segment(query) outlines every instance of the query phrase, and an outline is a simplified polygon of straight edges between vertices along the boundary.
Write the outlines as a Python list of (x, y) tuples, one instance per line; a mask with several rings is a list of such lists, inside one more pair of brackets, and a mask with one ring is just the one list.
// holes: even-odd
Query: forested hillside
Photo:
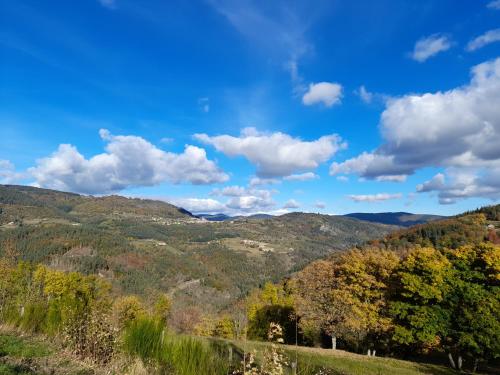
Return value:
[(275, 281), (302, 268), (311, 261), (385, 234), (397, 228), (347, 218), (310, 214), (292, 214), (265, 219), (243, 218), (222, 222), (211, 222), (194, 217), (188, 212), (164, 202), (115, 196), (99, 197), (86, 196), (30, 187), (0, 185), (0, 253), (3, 257), (45, 264), (54, 269), (100, 275), (111, 282), (116, 293), (150, 296), (165, 292), (176, 296), (175, 303), (183, 312), (185, 308), (216, 312), (229, 305), (252, 289), (268, 281)]
[(444, 216), (435, 215), (419, 214), (415, 214), (404, 212), (383, 212), (381, 213), (351, 213), (344, 216), (348, 217), (357, 218), (357, 219), (366, 221), (399, 226), (408, 227), (415, 225), (422, 224), (433, 221), (438, 220), (444, 219)]
[[(291, 347), (280, 347), (279, 343), (340, 349), (364, 355), (392, 357), (437, 363), (461, 370), (495, 373), (500, 355), (500, 223), (497, 219), (500, 206), (488, 207), (474, 212), (389, 233), (387, 228), (345, 218), (295, 213), (265, 220), (251, 219), (210, 223), (185, 215), (167, 223), (167, 217), (152, 219), (136, 199), (129, 208), (123, 198), (113, 198), (121, 203), (110, 213), (101, 207), (93, 209), (103, 215), (95, 220), (62, 222), (60, 218), (21, 218), (3, 225), (1, 233), (0, 288), (0, 322), (23, 332), (43, 333), (70, 350), (72, 355), (110, 371), (133, 373), (138, 357), (144, 374), (174, 369), (177, 374), (247, 374), (293, 373), (292, 362), (304, 374), (361, 374), (374, 372), (448, 374), (444, 367), (391, 360), (366, 359), (341, 352), (331, 356), (318, 349), (293, 352)], [(94, 199), (70, 195), (50, 197), (50, 204), (44, 205), (31, 194), (27, 197), (19, 196), (1, 207), (54, 207), (66, 199), (72, 207), (80, 199)], [(11, 336), (0, 331), (0, 339), (13, 341)], [(273, 341), (271, 345), (245, 341)], [(70, 209), (65, 220), (70, 220), (75, 213)], [(380, 232), (387, 233), (378, 239), (370, 239)]]
[(427, 358), (442, 361), (457, 369), (492, 371), (500, 358), (500, 238), (499, 205), (480, 209), (476, 211), (445, 220), (428, 223), (392, 233), (380, 239), (312, 263), (291, 278), (275, 285), (269, 284), (259, 291), (254, 291), (247, 301), (249, 321), (249, 336), (258, 339), (265, 339), (265, 328), (272, 322), (278, 322), (284, 329), (285, 341), (291, 343), (297, 341), (296, 326), (300, 327), (298, 340), (304, 344), (322, 344), (360, 353), (371, 353), (408, 358)]

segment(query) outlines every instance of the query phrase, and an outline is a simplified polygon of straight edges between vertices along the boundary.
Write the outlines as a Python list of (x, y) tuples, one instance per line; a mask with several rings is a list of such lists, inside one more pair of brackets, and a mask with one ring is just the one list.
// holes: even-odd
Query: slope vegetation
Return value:
[(60, 270), (81, 272), (85, 274), (98, 274), (111, 281), (117, 293), (151, 295), (161, 291), (176, 295), (176, 303), (187, 305), (206, 305), (216, 311), (227, 306), (250, 290), (270, 280), (275, 281), (300, 269), (311, 261), (388, 233), (398, 228), (343, 217), (297, 213), (262, 219), (250, 218), (219, 222), (211, 222), (194, 217), (184, 210), (161, 201), (127, 198), (119, 196), (93, 197), (23, 186), (4, 186), (0, 187), (0, 255), (47, 265)]

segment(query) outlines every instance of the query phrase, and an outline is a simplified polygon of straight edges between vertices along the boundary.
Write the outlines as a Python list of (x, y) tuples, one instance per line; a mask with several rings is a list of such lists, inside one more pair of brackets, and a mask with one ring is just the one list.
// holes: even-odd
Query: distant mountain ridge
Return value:
[(269, 219), (277, 216), (266, 214), (256, 214), (245, 216), (240, 215), (236, 216), (231, 216), (221, 213), (217, 214), (199, 214), (194, 216), (210, 221), (226, 221), (230, 220), (249, 219)]
[(343, 216), (365, 221), (384, 224), (391, 225), (396, 225), (405, 227), (409, 227), (414, 225), (423, 224), (433, 221), (437, 220), (441, 220), (447, 218), (446, 216), (435, 215), (425, 214), (414, 214), (406, 212), (382, 212), (380, 213), (352, 213), (344, 215)]
[[(423, 214), (416, 214), (405, 212), (383, 212), (379, 213), (351, 213), (340, 216), (352, 218), (359, 220), (375, 223), (405, 227), (409, 227), (415, 225), (428, 223), (428, 222), (447, 218), (446, 216)], [(231, 216), (221, 213), (217, 214), (199, 214), (194, 216), (210, 221), (225, 221), (232, 220), (255, 219), (270, 219), (274, 217), (280, 217), (267, 214), (257, 214), (246, 216)]]

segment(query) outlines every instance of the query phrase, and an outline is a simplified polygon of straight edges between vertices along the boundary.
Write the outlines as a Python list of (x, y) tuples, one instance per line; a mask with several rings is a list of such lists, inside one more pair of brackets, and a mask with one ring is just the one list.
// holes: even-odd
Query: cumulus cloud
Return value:
[(258, 189), (252, 186), (248, 187), (244, 187), (235, 185), (233, 186), (228, 186), (221, 189), (214, 189), (211, 193), (212, 196), (227, 197), (227, 200), (222, 204), (222, 208), (219, 212), (231, 214), (251, 213), (267, 211), (276, 205), (272, 195), (278, 192), (276, 190)]
[(303, 95), (302, 100), (304, 105), (311, 105), (323, 103), (327, 107), (331, 107), (335, 104), (339, 104), (341, 100), (342, 96), (342, 87), (339, 83), (323, 82), (317, 83), (311, 83), (307, 92)]
[(356, 202), (377, 202), (395, 199), (399, 199), (403, 197), (401, 193), (393, 194), (384, 193), (380, 193), (378, 194), (356, 195), (348, 195), (348, 198)]
[(168, 199), (167, 201), (170, 203), (183, 208), (193, 213), (219, 213), (223, 212), (227, 209), (224, 204), (214, 199), (206, 198), (178, 198), (174, 199)]
[(471, 52), (481, 48), (491, 43), (498, 42), (500, 41), (500, 28), (496, 29), (490, 30), (472, 40), (467, 44), (466, 49), (469, 52)]
[(257, 212), (269, 209), (275, 206), (275, 202), (271, 199), (260, 196), (246, 195), (248, 196), (240, 196), (231, 198), (225, 205), (229, 208), (241, 212)]
[(34, 177), (37, 185), (53, 189), (93, 194), (108, 193), (135, 186), (152, 186), (166, 181), (175, 183), (209, 184), (228, 181), (228, 176), (212, 161), (208, 160), (204, 149), (187, 144), (183, 153), (177, 154), (163, 151), (142, 138), (135, 136), (115, 136), (105, 129), (100, 129), (100, 137), (107, 142), (105, 153), (99, 154), (87, 159), (73, 145), (63, 144), (50, 156), (37, 160), (37, 165), (29, 170), (30, 174)]
[(500, 10), (500, 0), (492, 0), (494, 1), (490, 1), (487, 5), (487, 7), (491, 9)]
[(307, 173), (298, 174), (294, 174), (284, 177), (284, 180), (291, 181), (306, 181), (316, 179), (320, 177), (316, 174), (312, 172), (305, 172)]
[(424, 62), (431, 57), (439, 53), (447, 50), (451, 48), (452, 44), (451, 40), (446, 35), (440, 34), (434, 34), (427, 37), (421, 39), (416, 42), (413, 52), (411, 53), (411, 57), (415, 60), (419, 62)]
[(446, 186), (445, 185), (445, 178), (444, 174), (440, 173), (437, 173), (432, 179), (427, 181), (422, 184), (417, 185), (417, 191), (420, 192), (427, 192), (441, 189)]
[(305, 141), (280, 132), (268, 134), (259, 132), (254, 128), (245, 128), (240, 136), (236, 137), (228, 135), (212, 136), (205, 134), (197, 134), (193, 137), (204, 143), (212, 145), (219, 151), (229, 156), (243, 156), (257, 167), (257, 176), (261, 178), (272, 178), (289, 176), (295, 173), (314, 169), (331, 158), (338, 150), (347, 147), (338, 135), (330, 135), (324, 136), (314, 141)]
[(357, 174), (364, 178), (370, 179), (389, 180), (394, 177), (398, 178), (412, 172), (411, 168), (407, 169), (406, 173), (402, 173), (404, 168), (394, 162), (394, 155), (385, 155), (377, 152), (373, 153), (364, 152), (356, 157), (340, 163), (334, 162), (330, 168), (330, 175), (342, 174)]
[(300, 207), (300, 203), (293, 199), (289, 199), (284, 205), (283, 208), (286, 209), (296, 209)]
[(385, 142), (373, 152), (365, 152), (356, 157), (340, 163), (333, 163), (330, 169), (331, 174), (352, 173), (368, 179), (403, 179), (417, 170), (426, 167), (444, 167), (446, 175), (452, 170), (455, 175), (470, 175), (472, 170), (477, 180), (488, 184), (488, 189), (473, 189), (466, 196), (476, 196), (493, 197), (492, 189), (500, 190), (500, 183), (495, 187), (497, 180), (492, 171), (500, 167), (500, 105), (500, 58), (474, 66), (470, 84), (447, 91), (417, 95), (411, 94), (389, 101), (381, 117), (380, 129)]
[(428, 192), (437, 192), (440, 204), (451, 204), (455, 203), (459, 200), (478, 196), (491, 199), (495, 201), (500, 199), (500, 166), (480, 173), (475, 170), (465, 170), (452, 168), (447, 170), (446, 177), (447, 183), (445, 183), (445, 174), (437, 174), (432, 179), (417, 186), (417, 192), (421, 193)]

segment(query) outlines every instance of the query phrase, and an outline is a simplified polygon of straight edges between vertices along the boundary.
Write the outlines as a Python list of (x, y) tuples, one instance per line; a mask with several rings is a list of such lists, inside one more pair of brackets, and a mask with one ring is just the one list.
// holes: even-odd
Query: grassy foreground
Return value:
[[(21, 336), (13, 332), (0, 330), (0, 375), (22, 374), (27, 375), (41, 375), (45, 374), (68, 375), (82, 375), (99, 374), (101, 369), (91, 368), (67, 355), (53, 344), (47, 342), (38, 336)], [(297, 374), (314, 374), (318, 368), (324, 368), (335, 374), (356, 375), (373, 374), (418, 375), (416, 374), (445, 375), (455, 373), (446, 367), (378, 357), (372, 358), (339, 350), (334, 352), (326, 349), (309, 348), (303, 347), (284, 346), (285, 350), (290, 361), (294, 360), (297, 352), (298, 362), (298, 369)], [(249, 341), (209, 340), (223, 344), (233, 346), (236, 351), (256, 351), (258, 359), (270, 345), (265, 343)], [(111, 373), (117, 373), (109, 369)]]
[[(448, 375), (457, 373), (443, 366), (419, 363), (389, 358), (377, 357), (370, 357), (340, 350), (333, 351), (328, 349), (313, 348), (307, 347), (297, 347), (284, 345), (285, 350), (290, 362), (295, 361), (296, 355), (298, 360), (297, 374), (311, 374), (314, 369), (320, 368), (324, 368), (340, 375), (363, 375), (368, 374), (375, 375), (379, 374), (410, 375), (424, 374), (433, 375)], [(225, 341), (246, 352), (256, 351), (258, 359), (261, 353), (263, 353), (270, 344), (261, 342), (249, 341)]]
[(94, 371), (58, 350), (55, 346), (36, 336), (21, 336), (17, 333), (0, 328), (0, 375), (43, 375), (47, 374), (62, 375), (89, 375), (94, 374)]

